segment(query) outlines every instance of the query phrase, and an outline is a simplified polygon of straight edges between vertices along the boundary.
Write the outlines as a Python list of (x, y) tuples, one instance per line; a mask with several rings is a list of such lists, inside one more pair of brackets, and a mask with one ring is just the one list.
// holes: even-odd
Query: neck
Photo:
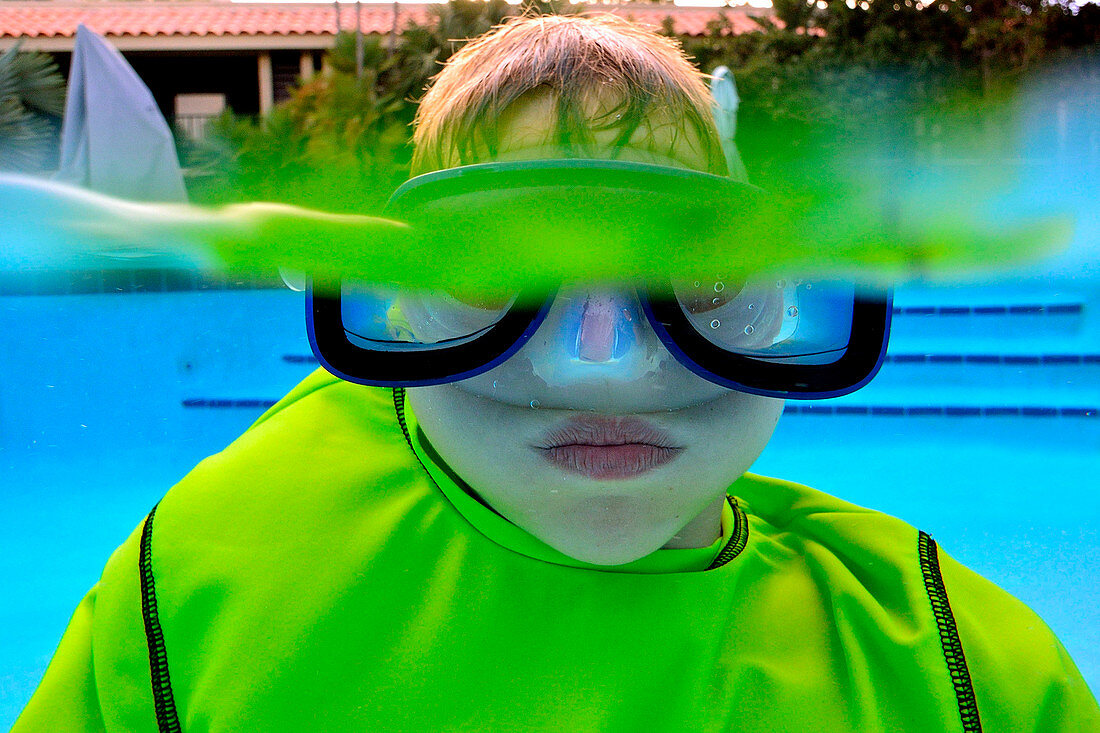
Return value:
[(721, 519), (723, 503), (727, 500), (724, 495), (707, 505), (702, 512), (689, 522), (663, 546), (663, 549), (689, 549), (706, 547), (710, 545), (721, 536)]

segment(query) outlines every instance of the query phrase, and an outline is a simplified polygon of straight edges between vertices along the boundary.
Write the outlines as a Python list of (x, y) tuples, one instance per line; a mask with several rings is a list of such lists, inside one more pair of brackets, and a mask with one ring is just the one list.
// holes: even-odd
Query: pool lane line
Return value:
[(1035, 304), (972, 306), (916, 306), (894, 307), (892, 312), (894, 316), (1012, 316), (1037, 315), (1081, 315), (1084, 311), (1084, 303), (1066, 303), (1064, 304)]
[[(1063, 366), (1100, 365), (1100, 354), (1070, 354), (1058, 353), (1033, 355), (1025, 354), (965, 354), (900, 353), (887, 355), (884, 362), (902, 364), (963, 364), (1025, 366), (1049, 366), (1056, 365)], [(316, 357), (312, 355), (287, 354), (281, 357), (284, 362), (294, 364), (318, 364)]]
[(936, 417), (959, 418), (1021, 417), (1030, 418), (1082, 418), (1093, 419), (1100, 418), (1100, 407), (1005, 406), (976, 406), (960, 405), (928, 406), (799, 404), (787, 403), (784, 407), (783, 415), (845, 416), (892, 417)]
[(1067, 354), (1063, 353), (1041, 354), (971, 354), (940, 353), (899, 353), (886, 355), (885, 362), (896, 364), (959, 364), (1003, 366), (1069, 366), (1100, 365), (1100, 354)]

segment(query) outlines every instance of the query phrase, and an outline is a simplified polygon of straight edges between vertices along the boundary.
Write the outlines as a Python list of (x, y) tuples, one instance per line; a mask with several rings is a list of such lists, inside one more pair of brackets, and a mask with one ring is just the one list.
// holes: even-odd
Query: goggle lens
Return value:
[(791, 277), (762, 276), (741, 282), (731, 282), (725, 278), (673, 281), (672, 290), (680, 309), (694, 330), (712, 344), (731, 353), (768, 361), (803, 364), (826, 364), (835, 362), (842, 357), (850, 342), (855, 289), (853, 284)]
[(344, 283), (341, 288), (341, 315), (345, 334), (350, 342), (363, 348), (387, 350), (410, 350), (449, 347), (473, 340), (499, 322), (514, 304), (516, 296), (465, 294), (446, 292), (411, 291), (391, 287)]

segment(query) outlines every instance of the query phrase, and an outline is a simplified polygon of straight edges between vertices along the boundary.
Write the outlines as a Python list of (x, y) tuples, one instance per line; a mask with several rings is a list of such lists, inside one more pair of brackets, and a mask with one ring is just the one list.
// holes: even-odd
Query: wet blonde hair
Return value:
[[(511, 19), (462, 48), (447, 63), (421, 101), (414, 124), (412, 174), (494, 159), (499, 151), (499, 119), (522, 98), (545, 91), (552, 96), (555, 114), (546, 141), (555, 145), (563, 157), (592, 157), (596, 148), (593, 131), (614, 130), (612, 157), (632, 140), (643, 123), (652, 126), (653, 122), (674, 127), (674, 145), (686, 144), (702, 158), (708, 171), (725, 176), (727, 169), (711, 110), (711, 97), (702, 73), (687, 59), (678, 42), (609, 14), (590, 16), (527, 15)], [(651, 133), (642, 144), (657, 145)], [(600, 102), (612, 101), (593, 111), (593, 102)]]

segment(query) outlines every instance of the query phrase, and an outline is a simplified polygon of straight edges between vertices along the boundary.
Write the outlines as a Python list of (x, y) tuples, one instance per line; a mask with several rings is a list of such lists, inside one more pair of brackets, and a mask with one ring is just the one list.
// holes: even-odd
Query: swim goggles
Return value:
[[(881, 364), (887, 344), (891, 310), (890, 292), (834, 279), (799, 277), (797, 273), (735, 278), (716, 270), (709, 278), (650, 278), (630, 295), (593, 305), (586, 301), (555, 310), (554, 326), (561, 334), (561, 359), (583, 364), (586, 360), (608, 365), (628, 361), (642, 324), (647, 323), (669, 354), (694, 374), (726, 388), (769, 397), (812, 399), (845, 395), (868, 383)], [(449, 290), (419, 291), (400, 286), (331, 281), (310, 283), (307, 289), (307, 321), (311, 347), (324, 368), (345, 380), (366, 385), (412, 387), (454, 382), (479, 375), (506, 361), (528, 343), (547, 318), (559, 289), (542, 284), (496, 294)], [(412, 177), (393, 194), (385, 215), (420, 228), (437, 227), (459, 236), (482, 237), (494, 225), (503, 237), (523, 213), (548, 216), (573, 210), (582, 198), (591, 211), (611, 211), (613, 217), (636, 211), (668, 212), (673, 226), (738, 215), (730, 209), (760, 199), (761, 189), (722, 177), (674, 167), (606, 160), (546, 160), (477, 164)], [(584, 329), (602, 333), (594, 350)], [(737, 247), (729, 246), (725, 256), (736, 255)]]

